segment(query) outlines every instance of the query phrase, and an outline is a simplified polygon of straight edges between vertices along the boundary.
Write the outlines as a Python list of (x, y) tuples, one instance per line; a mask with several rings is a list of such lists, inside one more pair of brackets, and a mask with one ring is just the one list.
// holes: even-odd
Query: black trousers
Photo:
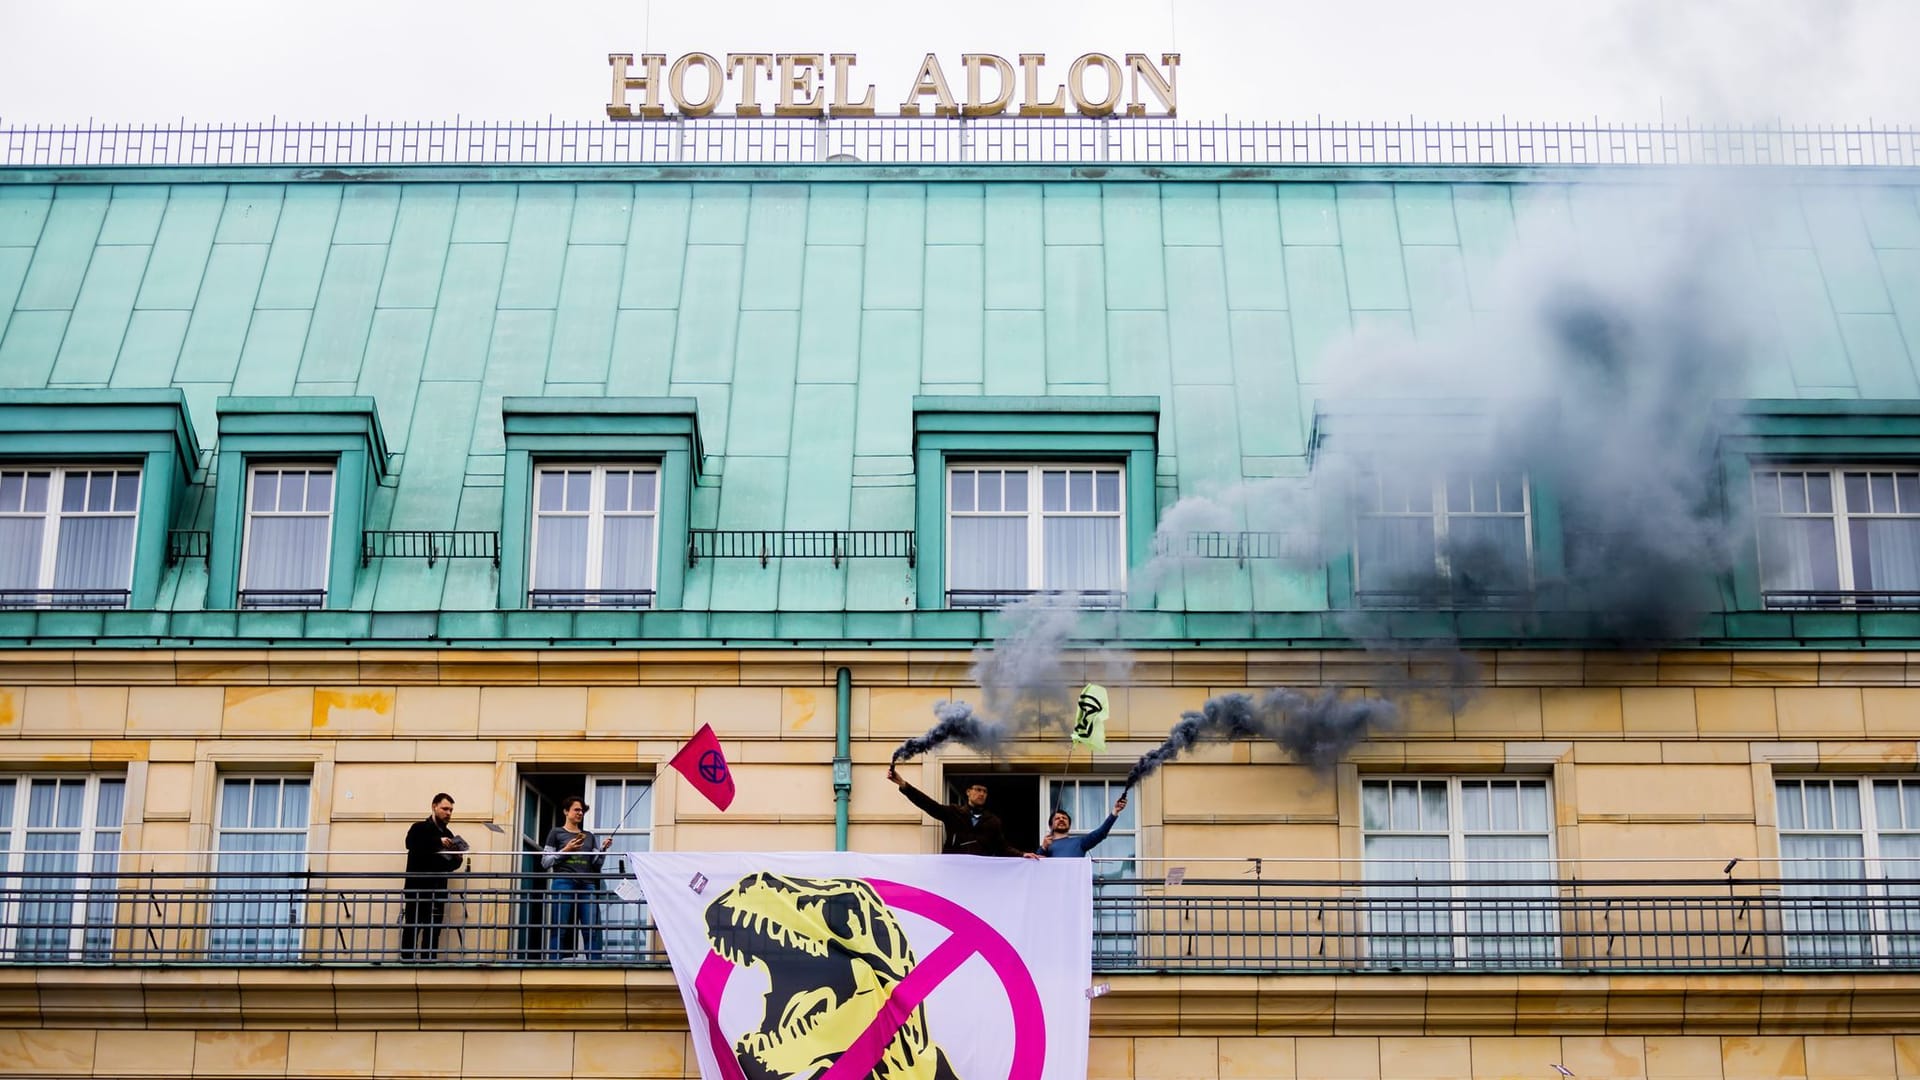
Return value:
[(405, 889), (401, 929), (401, 958), (403, 962), (420, 962), (435, 959), (448, 894), (446, 878), (430, 879), (411, 879)]

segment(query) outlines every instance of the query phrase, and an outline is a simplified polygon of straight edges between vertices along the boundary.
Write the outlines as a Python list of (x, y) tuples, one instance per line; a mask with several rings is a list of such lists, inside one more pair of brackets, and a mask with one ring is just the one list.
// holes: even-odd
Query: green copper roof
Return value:
[[(1565, 172), (1422, 173), (1345, 169), (1330, 183), (1233, 170), (1134, 170), (1127, 179), (933, 180), (928, 169), (827, 180), (793, 168), (766, 184), (729, 179), (448, 183), (387, 168), (388, 181), (245, 183), (248, 173), (141, 172), (181, 183), (0, 182), (0, 388), (180, 388), (202, 439), (218, 430), (214, 404), (224, 396), (361, 396), (375, 400), (393, 471), (369, 509), (368, 528), (499, 529), (504, 482), (503, 398), (693, 398), (703, 454), (690, 511), (693, 528), (913, 529), (915, 396), (1148, 397), (1159, 400), (1157, 500), (1304, 469), (1315, 400), (1332, 349), (1366, 331), (1430, 332), (1498, 305), (1492, 266), (1517, 237), (1564, 227), (1604, 231), (1624, 200), (1671, 198), (1668, 177), (1571, 184)], [(1768, 362), (1755, 396), (1920, 398), (1920, 204), (1901, 174), (1821, 170), (1767, 180), (1741, 249), (1764, 285)], [(913, 572), (886, 559), (828, 566), (744, 560), (689, 568), (683, 606), (694, 610), (901, 611)], [(377, 560), (360, 574), (354, 608), (488, 610), (498, 603), (490, 567), (465, 562), (392, 568)], [(1243, 571), (1238, 585), (1160, 597), (1160, 608), (1315, 610), (1326, 603), (1320, 576)], [(187, 561), (161, 599), (178, 609), (201, 607), (205, 569)], [(207, 529), (213, 501), (200, 498), (198, 517), (175, 526)]]

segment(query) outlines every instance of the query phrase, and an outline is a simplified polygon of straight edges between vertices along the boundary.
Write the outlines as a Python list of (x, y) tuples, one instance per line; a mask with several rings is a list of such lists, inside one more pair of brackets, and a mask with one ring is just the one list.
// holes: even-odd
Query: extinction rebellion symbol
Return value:
[(708, 783), (716, 784), (724, 782), (728, 776), (728, 769), (723, 756), (718, 750), (707, 750), (701, 756), (697, 766), (700, 777)]

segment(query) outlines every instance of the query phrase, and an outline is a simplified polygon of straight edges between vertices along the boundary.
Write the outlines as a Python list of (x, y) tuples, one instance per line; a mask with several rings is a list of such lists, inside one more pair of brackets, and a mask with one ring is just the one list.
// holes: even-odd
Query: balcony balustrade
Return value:
[[(1920, 879), (1885, 877), (1803, 878), (1787, 863), (1771, 878), (1367, 880), (1138, 876), (1141, 864), (1096, 860), (1094, 968), (1110, 972), (1667, 972), (1920, 971)], [(297, 869), (252, 855), (237, 870), (63, 873), (48, 852), (28, 853), (27, 869), (0, 872), (0, 965), (112, 965), (339, 966), (423, 963), (457, 966), (660, 966), (666, 960), (642, 900), (615, 892), (625, 873), (611, 868), (590, 906), (594, 928), (585, 932), (564, 916), (551, 874), (527, 869), (478, 869), (452, 875), (436, 948), (401, 939), (411, 895), (397, 872)], [(330, 861), (316, 852), (308, 865)]]

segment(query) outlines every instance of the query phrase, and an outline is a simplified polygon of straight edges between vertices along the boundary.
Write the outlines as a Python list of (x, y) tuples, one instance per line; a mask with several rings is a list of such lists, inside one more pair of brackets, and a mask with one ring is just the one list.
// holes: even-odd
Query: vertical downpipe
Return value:
[(849, 809), (851, 788), (850, 720), (851, 677), (849, 668), (842, 666), (836, 672), (836, 747), (832, 767), (835, 809), (835, 851), (848, 850)]

